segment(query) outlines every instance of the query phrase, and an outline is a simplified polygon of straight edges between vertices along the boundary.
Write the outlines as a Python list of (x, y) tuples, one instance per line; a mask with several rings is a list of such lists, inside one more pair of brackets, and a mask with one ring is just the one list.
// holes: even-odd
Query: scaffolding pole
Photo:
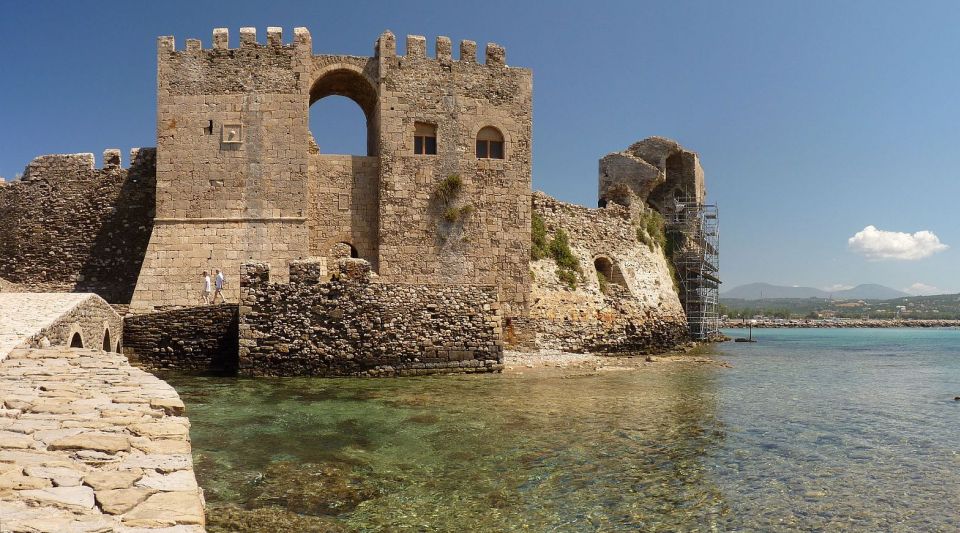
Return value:
[(713, 204), (701, 204), (694, 198), (676, 198), (672, 211), (668, 215), (665, 228), (674, 243), (671, 259), (676, 270), (680, 300), (685, 312), (691, 337), (699, 341), (719, 335), (719, 284), (719, 225), (717, 205)]

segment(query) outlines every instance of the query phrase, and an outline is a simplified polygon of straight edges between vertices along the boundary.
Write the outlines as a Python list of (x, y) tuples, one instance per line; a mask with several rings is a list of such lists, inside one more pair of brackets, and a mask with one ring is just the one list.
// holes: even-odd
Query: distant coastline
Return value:
[(755, 319), (739, 319), (721, 319), (720, 328), (746, 328), (751, 325), (755, 328), (931, 328), (960, 327), (960, 320), (956, 319), (865, 319), (843, 318), (819, 319), (777, 319), (773, 318)]

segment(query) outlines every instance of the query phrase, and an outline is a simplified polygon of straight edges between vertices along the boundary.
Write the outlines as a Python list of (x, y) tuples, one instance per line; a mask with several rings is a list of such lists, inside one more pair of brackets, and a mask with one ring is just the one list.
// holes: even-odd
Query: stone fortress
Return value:
[[(504, 48), (488, 43), (479, 62), (476, 43), (462, 40), (456, 60), (449, 37), (437, 37), (434, 57), (427, 57), (425, 38), (408, 35), (402, 56), (389, 30), (377, 38), (372, 57), (313, 54), (310, 32), (297, 27), (286, 44), (281, 29), (270, 27), (262, 44), (253, 28), (240, 28), (239, 48), (230, 48), (227, 29), (215, 29), (210, 49), (192, 38), (179, 50), (172, 36), (157, 39), (157, 147), (134, 149), (125, 169), (118, 150), (106, 150), (99, 169), (92, 154), (44, 155), (29, 162), (21, 180), (0, 186), (0, 279), (0, 292), (95, 292), (125, 315), (120, 349), (144, 367), (228, 370), (244, 374), (389, 375), (499, 370), (504, 347), (647, 353), (668, 350), (689, 340), (686, 320), (670, 255), (687, 242), (683, 237), (663, 240), (664, 220), (673, 217), (677, 197), (705, 201), (704, 175), (696, 154), (667, 139), (650, 138), (600, 160), (599, 209), (569, 205), (531, 190), (532, 72), (507, 65)], [(368, 137), (366, 156), (326, 154), (313, 140), (308, 122), (310, 105), (331, 94), (352, 98), (365, 113)], [(198, 306), (202, 270), (223, 269), (229, 306)]]

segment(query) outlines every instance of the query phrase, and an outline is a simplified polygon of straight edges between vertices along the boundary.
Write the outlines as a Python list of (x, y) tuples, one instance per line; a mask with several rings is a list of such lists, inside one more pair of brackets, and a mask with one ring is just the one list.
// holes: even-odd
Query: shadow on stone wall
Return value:
[(115, 200), (113, 209), (109, 210), (93, 240), (87, 260), (82, 263), (74, 291), (97, 293), (112, 303), (127, 303), (131, 301), (152, 232), (155, 209), (155, 176), (140, 169), (131, 168), (121, 185)]
[(238, 307), (235, 303), (185, 308), (148, 314), (130, 316), (124, 319), (123, 353), (137, 366), (153, 370), (167, 370), (191, 373), (223, 375), (236, 375), (238, 366), (239, 339), (238, 324)]

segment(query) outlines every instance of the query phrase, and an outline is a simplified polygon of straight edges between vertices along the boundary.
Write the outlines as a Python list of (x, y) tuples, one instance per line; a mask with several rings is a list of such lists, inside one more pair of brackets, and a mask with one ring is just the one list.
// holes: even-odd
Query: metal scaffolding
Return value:
[(706, 339), (719, 334), (719, 286), (721, 282), (718, 276), (719, 268), (719, 226), (717, 205), (713, 204), (701, 204), (694, 198), (676, 198), (666, 221), (666, 231), (673, 244), (671, 258), (676, 270), (680, 300), (686, 315), (691, 337), (698, 340)]

